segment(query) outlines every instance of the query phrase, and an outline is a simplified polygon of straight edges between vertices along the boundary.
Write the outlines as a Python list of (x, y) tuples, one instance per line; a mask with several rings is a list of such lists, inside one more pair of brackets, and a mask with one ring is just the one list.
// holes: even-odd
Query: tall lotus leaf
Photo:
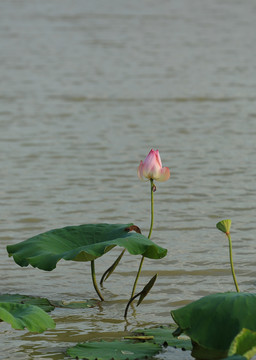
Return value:
[(25, 304), (12, 303), (4, 302), (0, 302), (0, 319), (6, 322), (11, 324), (14, 329), (23, 329), (26, 327), (29, 331), (41, 333), (47, 329), (51, 329), (55, 328), (55, 324), (51, 317), (47, 313), (37, 306)]
[[(183, 332), (191, 338), (193, 345), (192, 355), (199, 359), (205, 348), (204, 358), (208, 358), (216, 352), (223, 357), (226, 356), (232, 341), (239, 332), (244, 328), (254, 331), (256, 331), (256, 294), (246, 293), (235, 293), (221, 293), (209, 295), (171, 312), (172, 317), (179, 327), (177, 334)], [(209, 357), (205, 357), (205, 354), (209, 354)]]
[(70, 226), (58, 229), (51, 230), (28, 239), (14, 245), (7, 246), (8, 255), (13, 257), (16, 263), (21, 266), (28, 266), (29, 264), (40, 269), (50, 271), (54, 269), (58, 261), (62, 259), (78, 261), (92, 261), (109, 251), (115, 246), (119, 246), (128, 250), (131, 255), (142, 255), (149, 258), (156, 259), (160, 259), (166, 255), (167, 250), (155, 244), (146, 237), (139, 233), (132, 232), (136, 227), (132, 224), (86, 224), (78, 226)]

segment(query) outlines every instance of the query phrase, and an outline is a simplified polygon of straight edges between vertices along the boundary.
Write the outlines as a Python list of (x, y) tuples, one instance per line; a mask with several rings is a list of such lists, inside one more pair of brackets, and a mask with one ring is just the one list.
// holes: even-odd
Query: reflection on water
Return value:
[[(61, 261), (55, 270), (50, 273), (31, 268), (19, 268), (7, 254), (5, 247), (47, 230), (73, 224), (106, 222), (119, 223), (135, 222), (147, 235), (149, 224), (149, 184), (140, 182), (136, 174), (138, 164), (152, 148), (159, 148), (163, 164), (172, 170), (169, 182), (157, 184), (155, 196), (155, 224), (152, 239), (169, 250), (167, 257), (159, 261), (145, 260), (138, 290), (157, 272), (159, 276), (153, 289), (140, 307), (130, 309), (127, 324), (122, 317), (140, 259), (125, 255), (119, 267), (102, 289), (106, 302), (93, 309), (76, 310), (56, 309), (52, 314), (57, 323), (57, 329), (38, 335), (12, 330), (8, 324), (1, 323), (1, 359), (68, 359), (64, 352), (67, 346), (100, 336), (111, 338), (139, 327), (171, 323), (170, 310), (210, 293), (234, 289), (228, 261), (228, 245), (225, 237), (214, 226), (220, 219), (231, 218), (234, 261), (240, 290), (255, 292), (255, 180), (256, 129), (255, 88), (255, 38), (254, 34), (256, 9), (254, 2), (222, 1), (181, 0), (153, 2), (88, 1), (46, 0), (42, 2), (7, 0), (0, 3), (1, 74), (0, 93), (0, 153), (1, 175), (0, 179), (1, 233), (1, 292), (28, 294), (52, 299), (77, 300), (95, 297), (88, 264)], [(116, 249), (96, 262), (97, 277), (101, 275), (121, 250)], [(178, 358), (187, 359), (189, 354), (179, 353)]]

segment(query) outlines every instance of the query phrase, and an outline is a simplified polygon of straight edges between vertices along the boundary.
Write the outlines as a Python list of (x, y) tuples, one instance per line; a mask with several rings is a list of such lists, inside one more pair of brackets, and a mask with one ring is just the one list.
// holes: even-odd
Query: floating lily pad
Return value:
[(87, 300), (76, 301), (54, 300), (49, 300), (45, 298), (31, 296), (27, 295), (15, 294), (1, 294), (0, 297), (0, 302), (7, 302), (23, 304), (28, 304), (38, 306), (43, 310), (47, 312), (54, 311), (55, 307), (75, 309), (84, 308), (90, 308), (94, 307), (99, 304), (99, 301), (93, 299)]
[(174, 334), (180, 334), (183, 332), (191, 338), (193, 346), (192, 356), (205, 359), (226, 357), (231, 343), (241, 330), (246, 328), (256, 332), (256, 295), (248, 293), (219, 293), (206, 296), (183, 307), (171, 312), (172, 317), (179, 327)]
[(9, 302), (0, 302), (0, 319), (6, 322), (11, 324), (14, 329), (23, 329), (26, 327), (29, 331), (41, 333), (47, 329), (51, 329), (55, 328), (55, 324), (52, 318), (44, 311), (40, 307), (32, 305), (26, 304), (21, 304)]
[(103, 255), (114, 247), (119, 246), (127, 249), (130, 254), (135, 255), (142, 255), (149, 258), (156, 259), (160, 259), (166, 255), (167, 250), (155, 244), (146, 237), (139, 233), (131, 231), (139, 228), (132, 224), (86, 224), (78, 226), (69, 226), (64, 228), (51, 230), (28, 239), (14, 245), (7, 246), (8, 255), (13, 257), (15, 262), (22, 267), (31, 265), (40, 269), (48, 271), (53, 270), (61, 259), (77, 261), (92, 261)]
[(0, 302), (10, 302), (14, 303), (27, 304), (39, 306), (42, 309), (47, 312), (53, 311), (55, 307), (54, 306), (48, 299), (39, 297), (35, 297), (26, 295), (14, 294), (3, 294), (1, 295), (0, 296)]
[(69, 348), (67, 352), (71, 357), (93, 360), (97, 359), (98, 360), (129, 360), (150, 358), (163, 350), (163, 346), (167, 348), (168, 344), (171, 347), (180, 348), (184, 350), (191, 350), (191, 340), (185, 336), (179, 339), (172, 336), (175, 326), (172, 326), (165, 326), (157, 328), (139, 329), (124, 337), (125, 340), (118, 340), (110, 342), (101, 341), (99, 342), (88, 342)]
[(51, 300), (51, 304), (55, 306), (55, 307), (68, 308), (72, 309), (87, 308), (91, 308), (95, 306), (100, 302), (96, 300), (74, 301), (65, 301), (59, 300), (61, 301), (55, 300)]
[(184, 350), (191, 350), (192, 346), (190, 338), (184, 335), (178, 337), (174, 337), (173, 334), (175, 327), (175, 325), (171, 326), (165, 326), (156, 328), (140, 329), (135, 331), (134, 333), (138, 335), (152, 336), (153, 337), (152, 341), (157, 344), (161, 345), (174, 347), (183, 349)]
[(157, 354), (161, 351), (162, 347), (156, 344), (147, 342), (143, 343), (134, 343), (130, 341), (120, 341), (116, 340), (111, 342), (102, 341), (98, 342), (89, 342), (77, 345), (68, 349), (67, 352), (68, 355), (77, 359), (100, 360), (109, 360), (113, 359), (118, 360), (127, 360), (144, 359), (153, 356)]

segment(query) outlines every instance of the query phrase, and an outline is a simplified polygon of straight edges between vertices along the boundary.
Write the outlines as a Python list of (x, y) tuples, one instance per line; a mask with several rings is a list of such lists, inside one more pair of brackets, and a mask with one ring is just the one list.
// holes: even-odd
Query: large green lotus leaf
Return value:
[(61, 259), (79, 261), (92, 261), (109, 251), (115, 246), (119, 246), (125, 248), (133, 255), (142, 255), (149, 258), (156, 259), (160, 259), (166, 255), (167, 250), (155, 244), (146, 237), (139, 233), (131, 232), (137, 227), (132, 224), (86, 224), (78, 226), (70, 226), (58, 229), (51, 230), (28, 239), (14, 245), (7, 246), (8, 255), (13, 257), (16, 263), (21, 266), (28, 266), (29, 264), (40, 269), (51, 271), (56, 267), (57, 262)]
[(48, 299), (44, 298), (37, 297), (25, 295), (15, 294), (1, 294), (0, 297), (0, 302), (10, 302), (14, 303), (27, 304), (39, 306), (42, 309), (47, 312), (53, 311), (55, 307)]
[(227, 356), (228, 351), (232, 341), (241, 330), (246, 328), (256, 332), (256, 295), (248, 293), (230, 293), (219, 293), (206, 296), (179, 309), (170, 312), (174, 320), (179, 327), (177, 333), (183, 332), (191, 338), (193, 345), (192, 357), (200, 358), (214, 358)]
[(26, 304), (21, 304), (9, 302), (0, 302), (0, 319), (6, 322), (11, 324), (14, 329), (23, 329), (26, 327), (29, 331), (41, 333), (47, 329), (51, 329), (55, 328), (55, 324), (51, 317), (47, 313), (37, 306)]
[(111, 342), (102, 341), (98, 342), (90, 342), (79, 344), (75, 346), (68, 349), (67, 352), (68, 355), (77, 359), (100, 360), (127, 360), (144, 359), (155, 355), (161, 351), (162, 347), (159, 345), (148, 342), (142, 343), (134, 343), (130, 341), (120, 341), (116, 340)]

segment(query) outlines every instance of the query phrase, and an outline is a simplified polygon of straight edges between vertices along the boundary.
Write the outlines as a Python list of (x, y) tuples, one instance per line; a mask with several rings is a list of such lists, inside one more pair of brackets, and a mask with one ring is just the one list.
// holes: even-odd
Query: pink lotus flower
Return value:
[(144, 180), (144, 178), (149, 179), (157, 180), (158, 181), (163, 181), (161, 182), (168, 180), (170, 176), (170, 171), (168, 167), (162, 167), (162, 164), (158, 149), (155, 152), (152, 148), (151, 150), (144, 161), (145, 162), (141, 161), (137, 171), (138, 176), (140, 180)]

